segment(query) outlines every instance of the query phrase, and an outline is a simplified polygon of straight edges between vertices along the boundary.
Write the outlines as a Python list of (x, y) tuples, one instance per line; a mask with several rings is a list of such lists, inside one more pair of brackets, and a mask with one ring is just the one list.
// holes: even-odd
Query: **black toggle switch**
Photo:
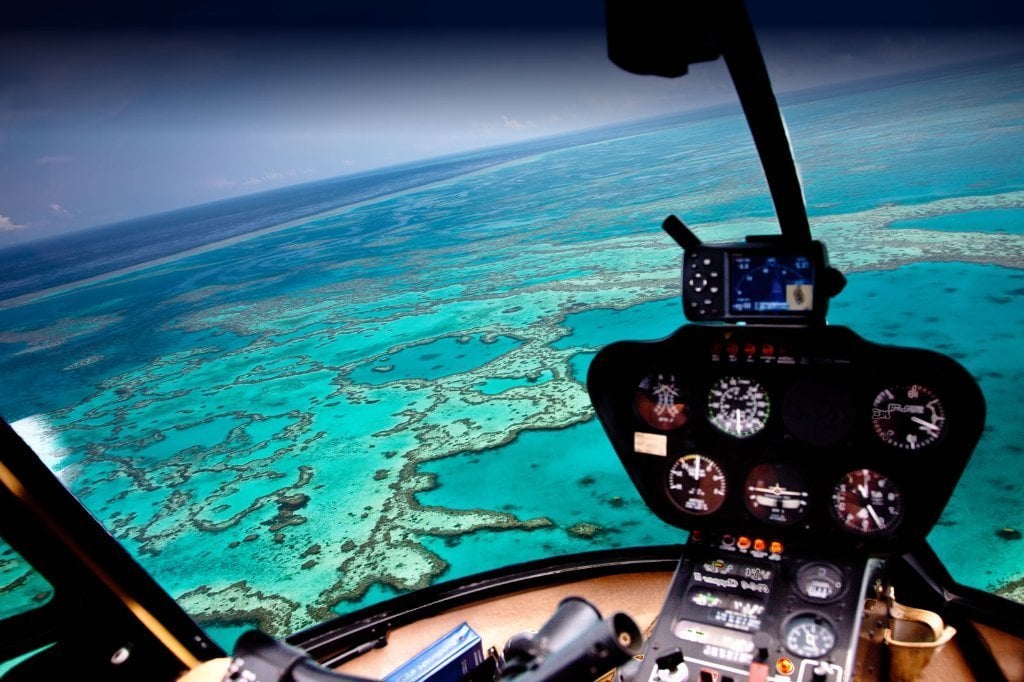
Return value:
[(684, 656), (679, 648), (674, 648), (665, 654), (657, 658), (655, 662), (658, 669), (670, 671), (677, 669), (684, 661)]

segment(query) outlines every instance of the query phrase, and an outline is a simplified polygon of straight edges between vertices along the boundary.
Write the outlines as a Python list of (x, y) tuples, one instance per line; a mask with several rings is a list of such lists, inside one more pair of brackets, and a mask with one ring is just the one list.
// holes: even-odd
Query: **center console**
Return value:
[(785, 679), (797, 682), (839, 682), (850, 679), (859, 632), (861, 607), (884, 563), (881, 559), (828, 560), (784, 546), (780, 541), (740, 534), (694, 533), (675, 574), (660, 616), (646, 644), (644, 658), (633, 678), (636, 682), (759, 682)]

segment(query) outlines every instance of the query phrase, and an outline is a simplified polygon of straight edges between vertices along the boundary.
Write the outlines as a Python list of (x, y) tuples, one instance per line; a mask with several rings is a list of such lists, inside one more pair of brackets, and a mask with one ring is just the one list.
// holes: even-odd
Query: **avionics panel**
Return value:
[(685, 529), (724, 532), (737, 528), (756, 530), (769, 542), (813, 539), (824, 550), (897, 552), (923, 540), (940, 515), (982, 431), (985, 403), (976, 382), (956, 361), (935, 352), (874, 344), (841, 327), (686, 325), (661, 342), (617, 342), (599, 352), (590, 367), (588, 387), (594, 407), (625, 468), (647, 505), (663, 520)]
[(784, 679), (796, 682), (844, 682), (852, 678), (856, 645), (860, 631), (860, 611), (874, 579), (880, 574), (885, 562), (871, 559), (845, 560), (813, 558), (780, 546), (770, 554), (754, 552), (752, 546), (742, 547), (739, 535), (693, 533), (670, 585), (666, 599), (644, 651), (644, 657), (632, 678), (638, 682), (691, 681), (709, 679), (725, 680)]
[(687, 248), (683, 258), (682, 288), (684, 314), (691, 321), (758, 322), (796, 324), (818, 323), (824, 321), (829, 299), (834, 292), (824, 284), (828, 270), (824, 246), (818, 242), (795, 244), (750, 242), (724, 245), (701, 245)]

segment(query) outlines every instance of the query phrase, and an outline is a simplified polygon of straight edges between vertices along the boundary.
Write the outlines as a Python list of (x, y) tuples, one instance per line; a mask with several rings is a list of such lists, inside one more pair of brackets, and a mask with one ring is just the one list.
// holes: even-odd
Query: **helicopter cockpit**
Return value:
[[(841, 293), (847, 280), (830, 264), (826, 243), (813, 239), (797, 169), (753, 28), (742, 1), (677, 3), (606, 0), (608, 52), (612, 62), (631, 73), (678, 77), (694, 63), (724, 58), (757, 149), (782, 233), (724, 242), (707, 241), (673, 214), (663, 221), (666, 248), (681, 248), (679, 294), (684, 318), (677, 330), (661, 340), (620, 340), (598, 349), (587, 370), (586, 387), (596, 417), (644, 505), (662, 522), (687, 534), (685, 545), (632, 547), (522, 563), (413, 590), (278, 639), (255, 629), (240, 635), (230, 659), (67, 492), (6, 423), (0, 421), (0, 437), (10, 453), (0, 460), (0, 508), (13, 522), (12, 539), (22, 547), (40, 549), (46, 569), (80, 588), (79, 603), (57, 603), (40, 611), (106, 613), (103, 628), (60, 625), (76, 634), (46, 651), (51, 631), (29, 616), (9, 621), (7, 635), (25, 627), (33, 633), (15, 652), (27, 658), (0, 676), (17, 682), (76, 671), (105, 671), (114, 679), (169, 679), (189, 667), (188, 682), (316, 682), (381, 679), (391, 682), (591, 681), (620, 682), (822, 682), (913, 681), (953, 637), (968, 666), (930, 675), (925, 680), (985, 679), (1012, 680), (973, 623), (989, 625), (1004, 632), (1003, 649), (1021, 642), (1021, 607), (955, 583), (925, 540), (938, 521), (985, 428), (986, 404), (978, 382), (958, 360), (937, 350), (871, 342), (849, 328), (828, 323), (829, 302)], [(393, 633), (443, 617), (422, 631), (449, 633), (400, 665), (357, 664), (394, 645)], [(615, 576), (626, 603), (606, 618), (578, 585)], [(483, 646), (463, 608), (507, 624), (528, 621), (529, 628)], [(504, 600), (557, 586), (557, 607), (506, 606)]]
[[(617, 342), (600, 351), (589, 368), (588, 387), (596, 412), (629, 476), (652, 513), (691, 533), (653, 628), (644, 639), (638, 626), (622, 613), (603, 621), (575, 599), (566, 600), (541, 632), (511, 639), (485, 679), (538, 680), (592, 680), (614, 664), (618, 681), (786, 680), (828, 682), (874, 678), (885, 665), (895, 679), (914, 679), (921, 663), (881, 661), (878, 645), (884, 639), (893, 651), (908, 644), (884, 625), (891, 614), (906, 611), (894, 598), (886, 559), (919, 547), (938, 518), (983, 430), (985, 401), (974, 379), (956, 361), (933, 351), (873, 344), (844, 328), (823, 324), (829, 296), (841, 288), (842, 276), (828, 267), (823, 245), (761, 238), (738, 244), (705, 245), (674, 216), (664, 226), (683, 247), (682, 304), (691, 322), (660, 342)], [(261, 638), (245, 639), (228, 679), (244, 679), (281, 655), (291, 664), (308, 660)], [(913, 626), (932, 628), (909, 643), (915, 654), (942, 646), (957, 632), (933, 613), (914, 608)], [(288, 678), (272, 666), (277, 679), (307, 679), (297, 670)], [(322, 679), (363, 679), (322, 672)], [(884, 614), (864, 611), (884, 604)]]
[[(677, 652), (703, 669), (760, 680), (775, 672), (803, 680), (845, 680), (854, 668), (863, 605), (883, 581), (885, 557), (902, 553), (921, 543), (940, 513), (982, 431), (985, 402), (973, 378), (953, 360), (930, 351), (880, 346), (865, 341), (846, 328), (753, 323), (744, 326), (692, 324), (656, 343), (625, 342), (604, 348), (592, 365), (589, 386), (598, 413), (623, 464), (648, 506), (662, 519), (691, 531), (687, 550), (648, 645), (649, 652)], [(736, 244), (718, 249), (691, 248), (684, 257), (684, 304), (693, 317), (725, 316), (758, 317), (812, 311), (821, 269), (810, 255)], [(673, 663), (664, 654), (647, 657), (637, 679), (694, 679), (683, 674), (658, 676)]]
[[(681, 298), (687, 324), (660, 341), (620, 341), (603, 348), (591, 363), (586, 383), (594, 409), (622, 464), (649, 509), (665, 522), (690, 532), (656, 622), (643, 638), (637, 626), (619, 613), (606, 621), (578, 616), (579, 604), (568, 599), (538, 634), (510, 640), (486, 679), (592, 680), (615, 664), (614, 679), (625, 682), (750, 681), (841, 682), (854, 679), (915, 679), (928, 655), (956, 633), (935, 614), (896, 603), (888, 560), (919, 548), (941, 513), (982, 433), (986, 402), (974, 378), (956, 361), (935, 351), (874, 344), (843, 327), (825, 324), (829, 300), (844, 289), (844, 275), (829, 266), (825, 244), (811, 239), (795, 169), (753, 33), (741, 3), (668, 9), (608, 2), (609, 52), (612, 60), (630, 72), (682, 76), (690, 63), (724, 56), (744, 106), (769, 182), (783, 234), (749, 237), (740, 243), (706, 244), (674, 214), (665, 219), (663, 229), (681, 248)], [(885, 628), (891, 615), (912, 613), (916, 635)], [(235, 663), (273, 644), (253, 639)], [(229, 679), (245, 679), (245, 664), (238, 664)], [(685, 25), (682, 47), (671, 31)]]

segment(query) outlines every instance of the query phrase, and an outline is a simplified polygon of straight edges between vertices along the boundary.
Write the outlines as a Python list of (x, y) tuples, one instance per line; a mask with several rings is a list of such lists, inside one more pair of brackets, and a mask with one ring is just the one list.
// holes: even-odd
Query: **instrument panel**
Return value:
[(591, 366), (587, 384), (594, 407), (624, 466), (647, 505), (664, 521), (685, 529), (727, 532), (741, 527), (777, 540), (810, 539), (823, 548), (898, 552), (922, 540), (938, 518), (982, 432), (985, 408), (983, 396), (974, 379), (953, 359), (932, 351), (873, 344), (844, 327), (738, 326), (688, 324), (660, 342), (618, 342), (599, 351)]

